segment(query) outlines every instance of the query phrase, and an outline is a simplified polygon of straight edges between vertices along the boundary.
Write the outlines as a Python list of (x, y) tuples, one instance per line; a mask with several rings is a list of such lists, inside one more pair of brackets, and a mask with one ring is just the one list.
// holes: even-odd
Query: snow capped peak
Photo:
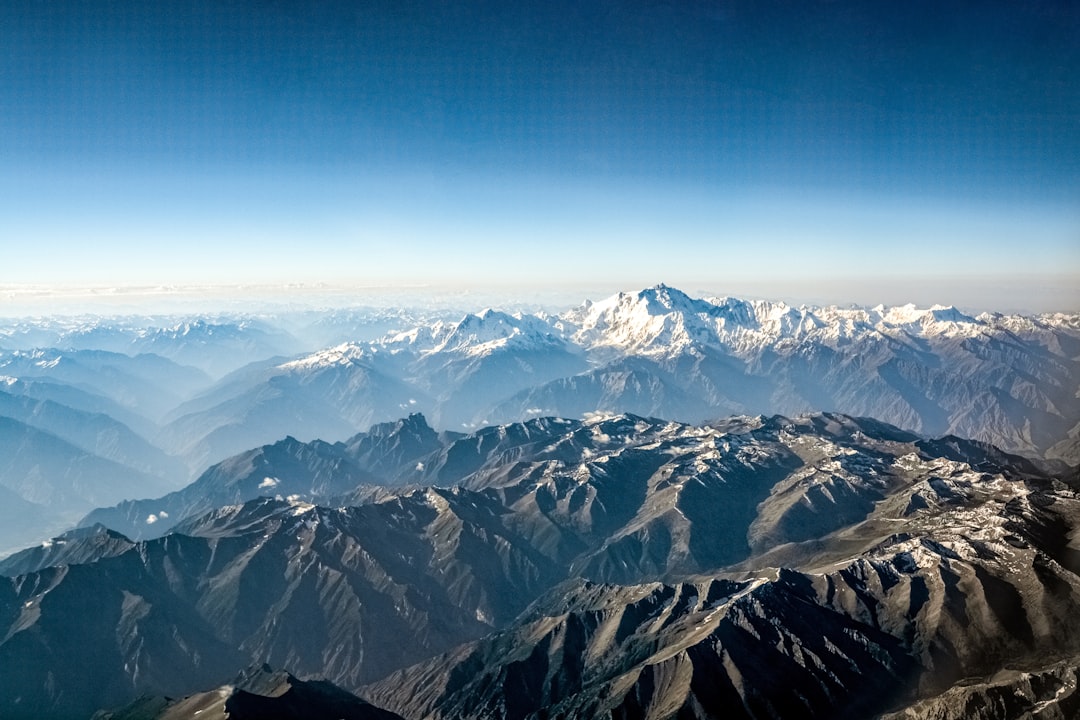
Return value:
[(422, 351), (428, 351), (441, 343), (443, 338), (451, 331), (453, 325), (440, 320), (428, 325), (423, 325), (404, 331), (392, 333), (376, 342), (379, 346), (393, 353), (403, 350)]
[(733, 298), (714, 300), (695, 299), (679, 290), (661, 284), (632, 294), (621, 292), (604, 300), (582, 306), (563, 315), (564, 324), (571, 327), (574, 341), (591, 348), (607, 348), (653, 355), (678, 354), (703, 345), (720, 344), (720, 335), (731, 335), (756, 330), (760, 324), (758, 313), (772, 314), (773, 306), (756, 307), (751, 303)]
[(655, 286), (636, 292), (636, 297), (647, 304), (652, 314), (661, 314), (675, 310), (688, 310), (693, 311), (696, 301), (678, 289), (660, 283)]
[(750, 300), (728, 296), (697, 298), (671, 286), (661, 283), (637, 291), (616, 293), (557, 315), (510, 313), (489, 307), (463, 316), (455, 322), (442, 320), (389, 334), (378, 341), (338, 345), (279, 366), (284, 371), (388, 360), (399, 352), (418, 360), (441, 355), (484, 357), (496, 352), (558, 349), (583, 354), (596, 363), (637, 355), (658, 359), (700, 357), (715, 352), (748, 360), (760, 358), (765, 351), (792, 352), (809, 345), (836, 347), (890, 336), (904, 342), (907, 337), (936, 338), (970, 337), (997, 326), (1035, 332), (1060, 320), (982, 314), (976, 319), (947, 304), (921, 308), (913, 304), (874, 307), (792, 306), (780, 301)]
[(510, 313), (487, 308), (476, 314), (468, 314), (456, 323), (436, 323), (426, 331), (420, 331), (413, 335), (399, 334), (392, 341), (400, 346), (410, 345), (411, 350), (422, 353), (461, 353), (471, 355), (482, 355), (510, 346), (520, 349), (561, 343), (557, 329), (542, 316)]
[(894, 307), (885, 307), (880, 305), (874, 308), (872, 312), (879, 317), (882, 324), (893, 326), (924, 326), (941, 323), (956, 324), (977, 324), (978, 320), (961, 312), (956, 307), (935, 304), (928, 309), (919, 308), (911, 302), (902, 306)]
[(724, 297), (697, 299), (663, 283), (634, 293), (619, 293), (594, 303), (586, 303), (562, 315), (559, 322), (573, 340), (587, 350), (610, 354), (639, 354), (671, 357), (687, 353), (695, 354), (706, 347), (716, 347), (741, 356), (751, 355), (770, 345), (811, 341), (832, 345), (874, 334), (913, 333), (946, 336), (977, 334), (986, 322), (969, 316), (951, 306), (937, 305), (927, 309), (910, 304), (896, 307), (877, 306), (871, 309), (803, 306), (795, 308), (784, 303)]
[(976, 319), (961, 312), (953, 306), (946, 306), (934, 304), (930, 309), (929, 313), (933, 318), (935, 322), (968, 323), (977, 323)]
[(352, 343), (346, 343), (334, 347), (325, 349), (296, 360), (284, 363), (278, 366), (281, 370), (311, 370), (326, 367), (351, 365), (370, 356), (370, 349), (363, 345)]
[(467, 314), (456, 322), (438, 321), (434, 323), (389, 335), (373, 344), (392, 353), (406, 351), (422, 355), (437, 353), (450, 353), (474, 355), (486, 354), (503, 347), (527, 348), (562, 343), (557, 327), (545, 316), (516, 313), (508, 313), (490, 308), (486, 308), (480, 312)]

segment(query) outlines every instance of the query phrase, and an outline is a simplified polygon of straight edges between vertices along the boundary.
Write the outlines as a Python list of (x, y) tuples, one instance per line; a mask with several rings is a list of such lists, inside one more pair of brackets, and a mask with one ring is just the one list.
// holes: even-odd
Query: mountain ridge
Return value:
[[(199, 457), (209, 462), (286, 434), (300, 435), (303, 428), (287, 419), (299, 407), (318, 408), (326, 417), (324, 439), (340, 440), (375, 423), (394, 420), (403, 410), (424, 412), (438, 428), (459, 431), (536, 416), (584, 417), (590, 413), (631, 412), (697, 423), (728, 414), (764, 415), (827, 411), (878, 418), (928, 435), (959, 434), (1037, 457), (1049, 453), (1080, 466), (1069, 438), (1080, 417), (1080, 316), (1053, 313), (1040, 316), (970, 315), (948, 306), (874, 308), (792, 307), (780, 302), (726, 298), (693, 298), (672, 287), (660, 285), (633, 293), (622, 293), (557, 314), (510, 314), (492, 310), (396, 332), (371, 342), (355, 342), (295, 358), (250, 377), (245, 394), (174, 421), (175, 448), (196, 447), (213, 427), (233, 425), (255, 410), (273, 419), (277, 434), (220, 442)], [(364, 401), (363, 415), (349, 410), (373, 383), (387, 391)], [(259, 399), (271, 392), (284, 394), (278, 406)]]
[[(358, 439), (368, 457), (420, 479), (353, 506), (328, 506), (262, 497), (188, 516), (166, 536), (133, 542), (97, 528), (11, 559), (12, 576), (0, 580), (0, 682), (19, 682), (19, 696), (58, 717), (73, 717), (150, 692), (178, 696), (217, 686), (254, 661), (289, 667), (299, 677), (318, 675), (404, 717), (537, 717), (550, 710), (570, 717), (667, 715), (681, 708), (692, 717), (712, 717), (723, 698), (706, 690), (721, 676), (733, 680), (722, 696), (756, 718), (802, 709), (808, 717), (832, 717), (844, 701), (882, 712), (946, 689), (968, 672), (990, 672), (1004, 657), (1029, 658), (1033, 646), (1080, 653), (1080, 637), (1067, 621), (1080, 606), (1080, 555), (1069, 547), (1069, 535), (1080, 523), (1077, 491), (1018, 457), (963, 439), (930, 440), (874, 420), (822, 413), (803, 417), (735, 418), (708, 427), (626, 415), (580, 420), (545, 418), (441, 438), (415, 414)], [(875, 669), (864, 693), (853, 695), (852, 658), (864, 658)], [(792, 671), (786, 687), (770, 682), (763, 670), (778, 663)], [(208, 652), (221, 660), (194, 673), (183, 669)], [(288, 440), (283, 459), (310, 446)], [(440, 477), (457, 479), (449, 488), (422, 483)], [(57, 686), (31, 669), (54, 668)], [(308, 448), (344, 454), (345, 443)], [(80, 661), (79, 646), (96, 655), (93, 664)]]

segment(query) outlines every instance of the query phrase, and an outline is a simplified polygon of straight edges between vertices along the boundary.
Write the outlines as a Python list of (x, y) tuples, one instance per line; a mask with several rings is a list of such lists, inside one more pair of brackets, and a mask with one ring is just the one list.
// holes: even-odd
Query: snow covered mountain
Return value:
[[(138, 344), (188, 360), (206, 354), (202, 365), (220, 367), (215, 357), (237, 362), (280, 349), (270, 341), (318, 324), (321, 314), (254, 320), (193, 318), (152, 326), (147, 318), (22, 321), (2, 327), (5, 338), (65, 338), (72, 344), (118, 342), (126, 351), (44, 349), (0, 350), (0, 414), (55, 436), (78, 450), (177, 486), (232, 456), (291, 437), (302, 441), (343, 441), (375, 425), (419, 411), (438, 429), (461, 431), (545, 416), (580, 418), (625, 413), (697, 423), (731, 414), (771, 415), (827, 410), (880, 419), (926, 435), (958, 434), (1032, 456), (1080, 464), (1080, 315), (1054, 314), (1031, 317), (994, 314), (969, 315), (952, 308), (794, 308), (778, 302), (694, 298), (662, 284), (635, 293), (623, 293), (555, 315), (487, 310), (451, 321), (439, 319), (372, 340), (356, 340), (310, 353), (260, 358), (213, 382), (205, 372), (155, 354), (129, 354)], [(363, 314), (325, 314), (335, 332), (363, 326)], [(420, 315), (388, 310), (376, 316), (367, 331)], [(8, 477), (9, 490), (25, 479)]]
[(1007, 449), (1040, 455), (1067, 437), (1080, 415), (1080, 315), (1009, 316), (988, 314), (972, 317), (951, 308), (793, 308), (780, 303), (731, 299), (697, 300), (662, 285), (631, 294), (621, 293), (599, 303), (589, 303), (558, 318), (557, 326), (589, 357), (593, 367), (587, 372), (530, 389), (502, 403), (490, 413), (490, 420), (501, 421), (527, 413), (577, 416), (587, 411), (634, 411), (693, 421), (730, 413), (770, 414), (828, 410), (878, 418), (912, 430), (933, 434), (953, 433), (990, 442)]
[(748, 357), (767, 348), (807, 341), (836, 346), (870, 335), (897, 336), (905, 335), (973, 337), (996, 316), (969, 317), (952, 307), (938, 306), (923, 310), (911, 305), (888, 308), (791, 307), (782, 302), (748, 301), (732, 298), (694, 299), (677, 289), (661, 284), (635, 293), (620, 293), (600, 302), (589, 303), (561, 315), (560, 321), (576, 343), (594, 351), (606, 349), (617, 355), (635, 354), (673, 356), (711, 346), (724, 349), (733, 354)]
[[(974, 315), (947, 307), (810, 308), (731, 298), (695, 298), (662, 284), (551, 315), (489, 310), (454, 317), (392, 309), (367, 319), (360, 312), (169, 321), (32, 320), (0, 327), (0, 551), (25, 546), (0, 562), (0, 717), (176, 718), (202, 711), (296, 714), (296, 702), (324, 703), (329, 717), (469, 718), (715, 717), (1070, 718), (1078, 714), (1080, 564), (1075, 546), (1080, 523), (1080, 314)], [(316, 336), (336, 340), (313, 352), (296, 348)]]
[[(196, 466), (287, 435), (339, 439), (410, 410), (423, 412), (437, 427), (458, 430), (540, 416), (585, 417), (590, 414), (626, 412), (696, 422), (731, 414), (788, 414), (824, 410), (874, 417), (929, 435), (951, 433), (990, 442), (1013, 451), (1080, 462), (1074, 437), (1080, 418), (1080, 315), (1011, 316), (995, 314), (967, 315), (952, 307), (796, 308), (777, 302), (692, 298), (673, 288), (661, 285), (633, 293), (624, 293), (553, 316), (485, 311), (453, 323), (438, 321), (369, 342), (349, 343), (227, 379), (194, 406), (174, 412), (167, 446), (175, 452), (193, 452)], [(256, 416), (273, 432), (241, 433), (226, 428), (254, 427)], [(232, 433), (233, 441), (208, 440), (213, 434)]]

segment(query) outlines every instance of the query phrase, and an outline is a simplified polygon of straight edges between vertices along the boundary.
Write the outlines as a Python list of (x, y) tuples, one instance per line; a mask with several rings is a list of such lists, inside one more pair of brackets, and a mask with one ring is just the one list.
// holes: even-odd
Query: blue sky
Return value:
[(834, 302), (932, 302), (1039, 309), (1080, 308), (1080, 52), (1080, 11), (1074, 3), (644, 2), (326, 2), (150, 2), (42, 1), (3, 4), (0, 22), (0, 284), (315, 283), (626, 287), (663, 282), (707, 290)]

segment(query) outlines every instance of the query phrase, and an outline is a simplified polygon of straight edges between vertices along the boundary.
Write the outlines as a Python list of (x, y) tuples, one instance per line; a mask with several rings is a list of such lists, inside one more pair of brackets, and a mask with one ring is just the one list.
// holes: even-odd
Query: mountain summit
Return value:
[(442, 321), (394, 332), (376, 341), (351, 343), (237, 374), (175, 412), (161, 435), (171, 450), (186, 454), (198, 467), (284, 436), (337, 440), (409, 412), (421, 411), (439, 429), (460, 431), (537, 416), (585, 417), (591, 413), (630, 412), (696, 423), (728, 414), (796, 414), (813, 411), (834, 411), (879, 418), (917, 432), (973, 437), (1016, 451), (1080, 462), (1072, 437), (1080, 421), (1080, 319), (1073, 316), (968, 315), (948, 306), (855, 308), (790, 306), (786, 303), (732, 298), (695, 298), (662, 283), (637, 292), (619, 293), (557, 315), (506, 313), (490, 309), (450, 322)]

